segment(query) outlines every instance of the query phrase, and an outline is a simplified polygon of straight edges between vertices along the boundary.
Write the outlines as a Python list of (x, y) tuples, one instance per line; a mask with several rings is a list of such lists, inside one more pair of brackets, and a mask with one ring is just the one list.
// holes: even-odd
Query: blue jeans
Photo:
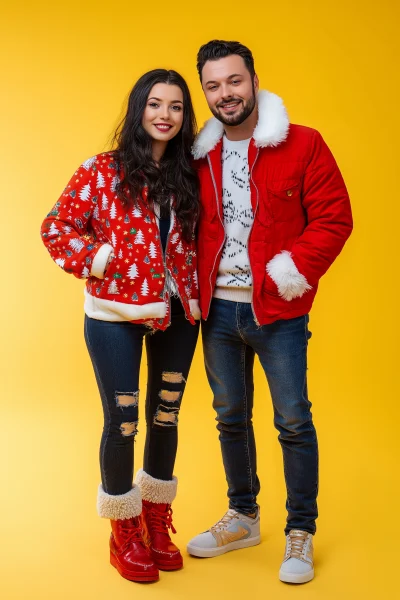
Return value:
[(134, 459), (134, 440), (138, 431), (139, 373), (143, 340), (146, 344), (148, 368), (147, 391), (145, 400), (146, 434), (143, 467), (148, 474), (157, 479), (172, 480), (178, 441), (178, 417), (199, 331), (199, 324), (191, 325), (182, 310), (178, 314), (172, 314), (171, 324), (166, 331), (152, 332), (144, 325), (127, 322), (109, 322), (85, 318), (85, 338), (93, 366), (103, 406), (104, 424), (100, 448), (100, 464), (103, 488), (108, 494), (117, 495), (127, 493), (132, 486)]
[(311, 334), (308, 329), (308, 315), (288, 320), (279, 320), (269, 325), (256, 326), (250, 304), (213, 298), (209, 319), (201, 324), (207, 374), (213, 393), (223, 460), (228, 486), (229, 507), (245, 514), (252, 514), (256, 509), (260, 483), (257, 475), (256, 448), (252, 420), (254, 386), (253, 375), (254, 358), (257, 354), (266, 375), (273, 403), (275, 426), (279, 432), (278, 438), (282, 447), (287, 495), (286, 507), (288, 512), (286, 534), (292, 529), (301, 529), (314, 534), (316, 529), (318, 481), (318, 445), (307, 393), (307, 345)]

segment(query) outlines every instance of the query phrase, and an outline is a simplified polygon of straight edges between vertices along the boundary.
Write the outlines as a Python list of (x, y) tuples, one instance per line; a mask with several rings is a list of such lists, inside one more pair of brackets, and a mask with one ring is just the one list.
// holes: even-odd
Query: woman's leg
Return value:
[(177, 429), (180, 406), (197, 340), (199, 325), (192, 326), (182, 314), (174, 314), (169, 328), (164, 332), (158, 332), (148, 336), (146, 340), (148, 360), (148, 383), (146, 403), (146, 413), (147, 429), (144, 462), (144, 469), (139, 471), (136, 477), (136, 482), (141, 491), (143, 502), (143, 513), (146, 532), (146, 540), (154, 561), (158, 568), (164, 570), (176, 570), (184, 565), (179, 549), (172, 542), (169, 535), (169, 529), (175, 532), (172, 522), (172, 513), (171, 504), (176, 496), (177, 479), (173, 475), (177, 446)]
[(100, 463), (103, 489), (107, 494), (116, 495), (125, 494), (132, 489), (134, 438), (137, 432), (139, 391), (138, 386), (143, 337), (146, 331), (144, 327), (125, 322), (108, 322), (96, 320), (86, 317), (85, 324), (85, 338), (93, 366), (102, 402), (104, 415), (104, 426), (100, 449)]
[(148, 365), (148, 377), (146, 403), (146, 420), (147, 426), (144, 459), (144, 471), (154, 478), (164, 480), (172, 480), (177, 448), (178, 436), (177, 432), (180, 407), (197, 341), (199, 329), (199, 324), (192, 326), (183, 314), (173, 315), (170, 327), (164, 332), (159, 331), (146, 337), (146, 342)]
[(144, 327), (126, 322), (118, 323), (99, 321), (85, 317), (85, 337), (100, 392), (104, 414), (104, 426), (100, 449), (100, 462), (102, 481), (98, 495), (98, 511), (100, 516), (111, 520), (112, 534), (110, 538), (110, 562), (124, 578), (134, 581), (155, 581), (159, 578), (158, 570), (144, 542), (141, 516), (142, 510), (142, 502), (140, 488), (136, 485), (132, 485), (133, 471), (133, 456), (134, 438), (137, 432), (139, 391), (138, 384), (143, 337), (146, 331)]

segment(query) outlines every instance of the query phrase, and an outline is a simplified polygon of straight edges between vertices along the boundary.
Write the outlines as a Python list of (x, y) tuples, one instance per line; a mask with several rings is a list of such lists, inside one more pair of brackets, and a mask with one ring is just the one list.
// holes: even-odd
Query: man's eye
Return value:
[(208, 89), (211, 91), (215, 91), (217, 88), (217, 86), (213, 85), (215, 86), (210, 86)]
[(233, 80), (232, 83), (234, 84), (238, 84), (242, 82), (239, 80)]

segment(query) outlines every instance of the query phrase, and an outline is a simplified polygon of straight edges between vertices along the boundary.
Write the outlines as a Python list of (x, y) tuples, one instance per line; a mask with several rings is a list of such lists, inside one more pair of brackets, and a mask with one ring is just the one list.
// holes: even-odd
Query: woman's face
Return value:
[(182, 126), (183, 120), (183, 95), (182, 91), (178, 86), (162, 83), (158, 83), (152, 87), (148, 97), (142, 120), (142, 126), (146, 131), (154, 140), (167, 142), (178, 134)]

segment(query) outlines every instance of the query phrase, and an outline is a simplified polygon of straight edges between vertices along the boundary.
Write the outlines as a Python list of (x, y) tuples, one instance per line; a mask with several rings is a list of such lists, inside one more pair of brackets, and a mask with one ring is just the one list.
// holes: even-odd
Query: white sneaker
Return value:
[(230, 508), (222, 519), (207, 531), (194, 537), (187, 546), (187, 550), (189, 554), (199, 557), (211, 557), (218, 556), (232, 550), (250, 547), (259, 544), (261, 540), (260, 535), (260, 516), (258, 508), (256, 517), (252, 518), (242, 514)]
[(286, 537), (286, 545), (284, 557), (279, 574), (279, 579), (284, 582), (291, 583), (304, 583), (312, 580), (314, 576), (313, 561), (313, 535), (303, 530), (291, 530)]

